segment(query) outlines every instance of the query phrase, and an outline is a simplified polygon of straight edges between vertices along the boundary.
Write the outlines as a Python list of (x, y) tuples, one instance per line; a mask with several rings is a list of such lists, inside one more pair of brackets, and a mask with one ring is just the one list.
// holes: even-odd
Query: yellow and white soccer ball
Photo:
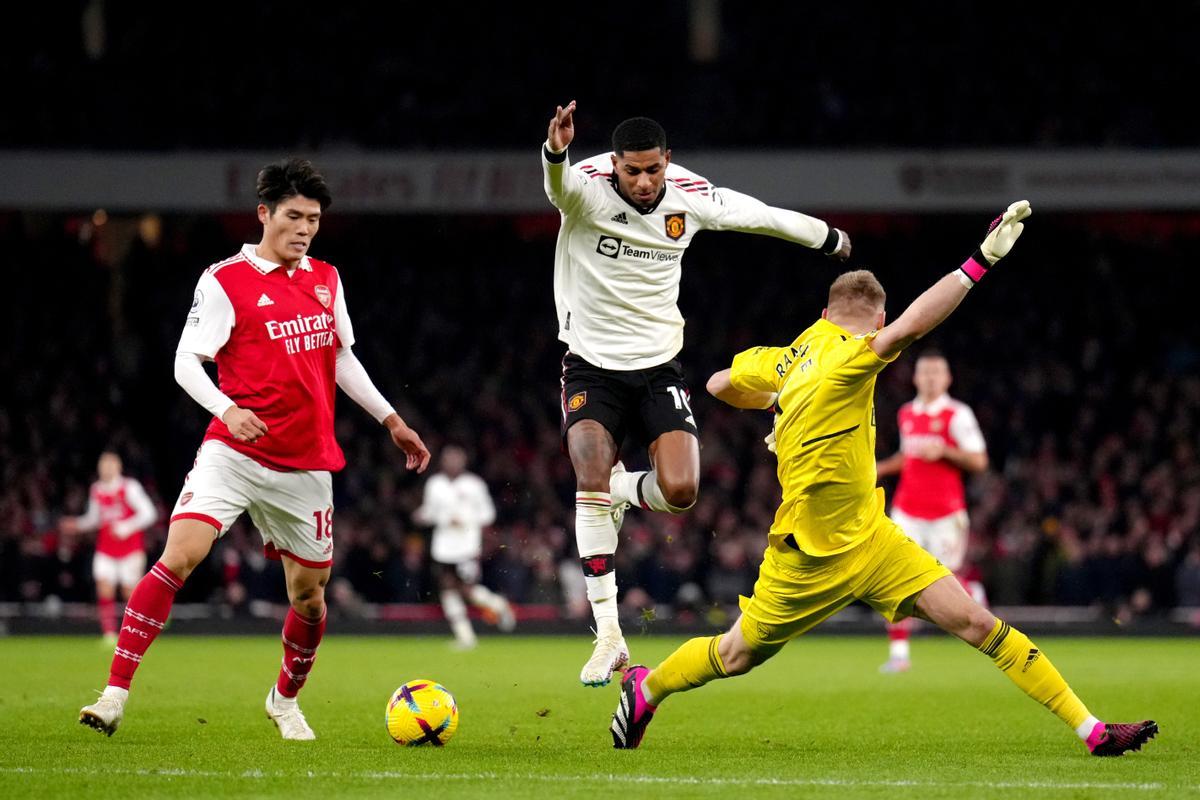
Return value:
[(455, 699), (446, 688), (431, 680), (417, 679), (405, 683), (394, 692), (387, 706), (385, 721), (388, 732), (396, 743), (409, 746), (430, 744), (441, 747), (453, 737), (458, 727), (459, 713)]

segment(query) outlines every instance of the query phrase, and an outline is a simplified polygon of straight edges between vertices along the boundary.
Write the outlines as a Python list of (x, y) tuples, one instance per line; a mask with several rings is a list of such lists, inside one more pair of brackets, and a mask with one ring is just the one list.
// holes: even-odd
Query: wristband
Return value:
[(553, 151), (550, 147), (547, 141), (543, 146), (543, 151), (545, 159), (550, 163), (558, 164), (563, 163), (566, 159), (567, 148), (557, 152)]
[(841, 236), (839, 230), (832, 226), (829, 226), (828, 234), (819, 251), (827, 255), (832, 255), (836, 253), (840, 247), (841, 243)]
[(960, 266), (960, 270), (974, 283), (977, 283), (987, 272), (989, 268), (988, 261), (983, 255), (981, 251), (978, 250)]

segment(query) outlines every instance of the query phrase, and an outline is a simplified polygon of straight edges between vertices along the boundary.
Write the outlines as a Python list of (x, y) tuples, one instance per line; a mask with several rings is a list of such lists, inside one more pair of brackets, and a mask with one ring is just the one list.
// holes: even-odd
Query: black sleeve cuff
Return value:
[(543, 148), (543, 153), (545, 158), (549, 163), (558, 164), (562, 163), (566, 160), (567, 152), (566, 147), (561, 153), (553, 153), (544, 143)]
[(827, 255), (832, 255), (838, 250), (841, 241), (838, 229), (832, 226), (829, 226), (828, 234), (824, 242), (820, 247), (820, 251)]

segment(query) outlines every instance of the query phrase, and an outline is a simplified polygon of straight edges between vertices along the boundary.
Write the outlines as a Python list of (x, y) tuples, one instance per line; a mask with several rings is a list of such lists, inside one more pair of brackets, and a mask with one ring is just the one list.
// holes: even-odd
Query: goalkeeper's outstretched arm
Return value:
[(988, 234), (978, 250), (956, 270), (946, 275), (918, 297), (900, 316), (895, 322), (885, 327), (872, 339), (870, 346), (881, 358), (890, 359), (936, 327), (954, 311), (969, 291), (989, 269), (1008, 253), (1023, 231), (1023, 220), (1031, 214), (1030, 204), (1025, 200), (1012, 203), (1002, 216), (993, 221)]

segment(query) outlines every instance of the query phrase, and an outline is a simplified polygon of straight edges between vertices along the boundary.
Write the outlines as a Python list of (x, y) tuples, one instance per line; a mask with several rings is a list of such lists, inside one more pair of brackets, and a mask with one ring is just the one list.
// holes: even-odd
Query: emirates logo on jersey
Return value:
[(332, 298), (330, 289), (325, 285), (316, 285), (314, 288), (314, 292), (318, 300), (324, 307), (329, 308), (331, 303)]

